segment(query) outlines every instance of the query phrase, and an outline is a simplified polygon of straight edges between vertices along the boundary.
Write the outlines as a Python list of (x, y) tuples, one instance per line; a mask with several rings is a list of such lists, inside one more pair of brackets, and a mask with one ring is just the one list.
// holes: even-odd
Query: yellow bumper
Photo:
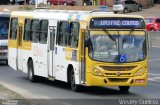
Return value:
[(116, 77), (108, 77), (100, 76), (96, 76), (91, 73), (87, 73), (86, 76), (86, 86), (146, 86), (147, 84), (147, 73), (145, 73), (141, 76), (127, 77), (123, 77), (125, 76), (121, 77), (122, 76)]

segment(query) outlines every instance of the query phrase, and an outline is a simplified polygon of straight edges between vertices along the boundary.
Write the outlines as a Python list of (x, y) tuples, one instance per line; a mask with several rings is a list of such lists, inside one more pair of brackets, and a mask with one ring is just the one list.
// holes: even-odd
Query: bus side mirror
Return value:
[(85, 39), (85, 47), (90, 47), (88, 46), (92, 45), (92, 42), (90, 38), (89, 39)]
[(84, 42), (84, 46), (87, 47), (88, 47), (88, 39), (85, 39)]

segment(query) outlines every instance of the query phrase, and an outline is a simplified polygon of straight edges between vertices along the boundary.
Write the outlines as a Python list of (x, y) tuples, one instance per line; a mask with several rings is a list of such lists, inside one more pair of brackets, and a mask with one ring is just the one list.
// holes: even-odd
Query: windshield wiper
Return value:
[(115, 42), (116, 46), (116, 49), (118, 47), (117, 43), (116, 38), (112, 37), (114, 36), (110, 34), (108, 30), (103, 29), (103, 30), (108, 36), (111, 40)]

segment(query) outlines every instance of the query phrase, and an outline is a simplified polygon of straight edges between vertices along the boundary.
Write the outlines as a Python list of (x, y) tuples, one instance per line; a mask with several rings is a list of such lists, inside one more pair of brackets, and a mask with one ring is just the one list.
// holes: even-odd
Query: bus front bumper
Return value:
[(147, 73), (145, 73), (141, 76), (126, 77), (122, 76), (124, 77), (119, 76), (115, 77), (108, 77), (100, 76), (96, 76), (91, 73), (87, 73), (86, 78), (86, 86), (147, 86)]

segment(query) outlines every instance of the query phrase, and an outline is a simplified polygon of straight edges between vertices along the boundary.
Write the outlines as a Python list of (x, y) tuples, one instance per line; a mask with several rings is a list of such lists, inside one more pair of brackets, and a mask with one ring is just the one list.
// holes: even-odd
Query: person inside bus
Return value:
[(3, 24), (0, 29), (0, 35), (2, 36), (3, 35), (7, 35), (8, 33), (8, 31), (7, 24)]
[[(141, 55), (144, 55), (143, 48), (142, 50), (144, 43), (144, 39), (145, 41), (144, 37), (139, 35), (140, 36), (136, 35), (132, 35), (128, 36), (126, 34), (123, 38), (123, 43), (122, 41), (123, 45), (123, 48), (122, 53), (126, 54), (128, 57), (129, 55), (128, 60), (129, 61), (135, 61), (139, 59), (143, 59), (143, 57), (140, 58)], [(130, 55), (135, 55), (131, 57)]]
[(78, 45), (78, 34), (77, 29), (78, 31), (78, 26), (75, 25), (77, 24), (71, 23), (70, 28), (70, 32), (69, 43), (71, 47), (77, 47)]

